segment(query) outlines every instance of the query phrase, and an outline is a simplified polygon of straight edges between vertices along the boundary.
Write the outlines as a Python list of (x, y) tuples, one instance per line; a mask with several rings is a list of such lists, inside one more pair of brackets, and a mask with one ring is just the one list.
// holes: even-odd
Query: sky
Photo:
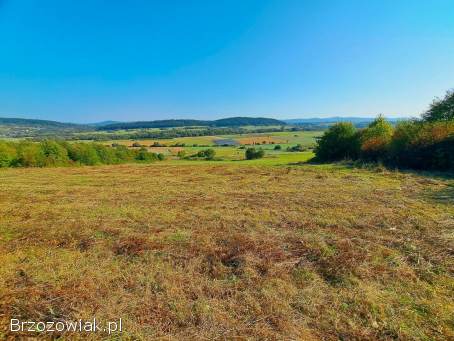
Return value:
[(417, 116), (426, 109), (432, 100), (454, 87), (454, 1), (450, 0), (307, 0), (209, 0), (205, 1), (101, 0), (80, 1), (60, 0), (0, 0), (0, 116), (34, 118), (83, 123), (110, 120), (128, 121), (179, 118), (212, 119), (233, 116), (251, 116), (272, 117), (281, 119), (338, 116), (373, 116), (381, 113), (394, 117)]

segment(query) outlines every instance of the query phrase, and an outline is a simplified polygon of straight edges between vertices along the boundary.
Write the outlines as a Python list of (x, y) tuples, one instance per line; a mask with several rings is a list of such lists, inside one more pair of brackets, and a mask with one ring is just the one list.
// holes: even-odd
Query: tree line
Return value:
[(151, 162), (164, 159), (164, 155), (150, 152), (145, 148), (135, 149), (129, 149), (124, 145), (108, 146), (96, 143), (69, 143), (65, 141), (51, 140), (45, 140), (38, 143), (27, 141), (14, 142), (4, 141), (0, 141), (0, 167), (53, 167), (58, 166), (81, 165), (116, 164), (130, 162)]
[(162, 120), (148, 121), (126, 122), (119, 122), (98, 127), (98, 130), (121, 130), (134, 129), (157, 128), (186, 127), (192, 126), (195, 127), (207, 126), (218, 127), (230, 127), (249, 126), (247, 125), (256, 126), (287, 125), (286, 123), (275, 119), (265, 118), (243, 117), (232, 117), (230, 118), (220, 119), (211, 121), (205, 120), (183, 119), (176, 119)]
[[(252, 128), (250, 129), (238, 127), (220, 128), (187, 128), (170, 128), (158, 130), (149, 130), (143, 129), (135, 131), (122, 131), (117, 133), (113, 132), (89, 132), (67, 136), (65, 136), (65, 139), (90, 140), (100, 141), (107, 140), (130, 139), (168, 139), (186, 137), (211, 136), (218, 135), (233, 135), (255, 133), (280, 132), (287, 128), (283, 127), (276, 128), (270, 127)], [(303, 130), (302, 128), (298, 129), (294, 129), (294, 131)]]
[(428, 111), (423, 114), (421, 119), (414, 119), (399, 122), (394, 128), (383, 116), (379, 116), (364, 129), (356, 129), (352, 123), (346, 122), (338, 123), (332, 126), (318, 139), (315, 151), (317, 161), (333, 161), (345, 159), (380, 162), (393, 167), (434, 170), (454, 170), (454, 91), (449, 91), (444, 98), (434, 100)]

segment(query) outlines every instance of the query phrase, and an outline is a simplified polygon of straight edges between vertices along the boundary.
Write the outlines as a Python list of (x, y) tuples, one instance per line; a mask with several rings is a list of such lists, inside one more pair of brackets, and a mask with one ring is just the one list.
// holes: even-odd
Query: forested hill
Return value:
[(35, 127), (39, 127), (60, 128), (75, 128), (77, 127), (80, 128), (85, 126), (77, 124), (71, 123), (64, 123), (56, 121), (45, 120), (35, 119), (13, 118), (4, 118), (0, 117), (0, 125), (7, 125)]
[(98, 128), (98, 130), (110, 130), (131, 129), (154, 128), (160, 128), (194, 126), (230, 127), (234, 127), (250, 125), (259, 126), (286, 125), (286, 123), (275, 119), (265, 118), (237, 117), (231, 117), (233, 118), (228, 118), (210, 121), (204, 120), (181, 119), (163, 120), (147, 121), (129, 122), (110, 124)]
[(286, 123), (282, 121), (274, 119), (268, 118), (261, 118), (241, 117), (234, 117), (230, 118), (220, 119), (213, 121), (213, 125), (219, 127), (242, 126), (252, 125), (259, 126), (283, 125), (286, 125)]

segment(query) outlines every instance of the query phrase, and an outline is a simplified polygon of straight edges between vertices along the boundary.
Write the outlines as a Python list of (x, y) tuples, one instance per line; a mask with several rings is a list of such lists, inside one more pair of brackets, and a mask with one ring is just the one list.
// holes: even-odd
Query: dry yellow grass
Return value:
[[(124, 333), (119, 336), (123, 340), (205, 340), (241, 339), (286, 340), (387, 340), (396, 339), (445, 340), (454, 339), (453, 180), (398, 173), (380, 173), (336, 167), (304, 166), (280, 167), (201, 164), (192, 165), (159, 164), (47, 169), (0, 169), (0, 339), (14, 339), (17, 335), (7, 331), (8, 319), (65, 320), (96, 317), (103, 320), (124, 319)], [(100, 334), (86, 335), (70, 334), (65, 339), (100, 339)]]

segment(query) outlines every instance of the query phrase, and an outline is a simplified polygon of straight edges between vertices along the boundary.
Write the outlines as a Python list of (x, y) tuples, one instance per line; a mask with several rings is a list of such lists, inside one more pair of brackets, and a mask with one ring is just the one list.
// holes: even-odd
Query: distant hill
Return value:
[(230, 118), (220, 119), (212, 121), (214, 126), (221, 127), (245, 126), (249, 125), (262, 126), (281, 125), (285, 125), (285, 122), (279, 120), (268, 118), (261, 118), (241, 117), (234, 117)]
[(315, 124), (326, 123), (347, 122), (357, 123), (362, 122), (370, 122), (374, 119), (373, 118), (359, 117), (330, 117), (326, 118), (310, 118), (294, 119), (290, 119), (284, 120), (286, 123), (291, 124)]
[(44, 120), (35, 119), (13, 118), (0, 118), (0, 125), (22, 126), (33, 127), (43, 127), (66, 128), (74, 128), (85, 127), (82, 125), (71, 123), (64, 123), (56, 121)]
[(108, 121), (105, 121), (97, 122), (84, 124), (91, 127), (99, 127), (113, 124), (122, 123), (118, 121), (106, 120)]
[[(342, 122), (350, 122), (359, 127), (365, 126), (372, 122), (376, 118), (366, 117), (345, 117), (333, 116), (335, 117), (321, 118), (315, 118), (293, 119), (282, 120), (291, 125), (305, 125), (314, 126), (312, 125), (321, 126), (328, 126), (335, 123)], [(392, 123), (395, 123), (405, 118), (388, 118), (386, 119)]]
[(163, 120), (147, 121), (127, 122), (110, 124), (98, 127), (98, 130), (121, 130), (134, 129), (157, 128), (183, 127), (194, 126), (230, 127), (234, 127), (250, 125), (259, 126), (284, 125), (287, 123), (275, 119), (265, 118), (239, 117), (231, 117), (233, 118), (228, 118), (210, 121), (206, 120), (180, 119)]
[(205, 121), (189, 119), (171, 119), (169, 120), (141, 121), (131, 122), (122, 122), (111, 124), (106, 125), (98, 127), (98, 130), (120, 130), (135, 129), (158, 128), (178, 127), (193, 126), (208, 126), (211, 121)]

